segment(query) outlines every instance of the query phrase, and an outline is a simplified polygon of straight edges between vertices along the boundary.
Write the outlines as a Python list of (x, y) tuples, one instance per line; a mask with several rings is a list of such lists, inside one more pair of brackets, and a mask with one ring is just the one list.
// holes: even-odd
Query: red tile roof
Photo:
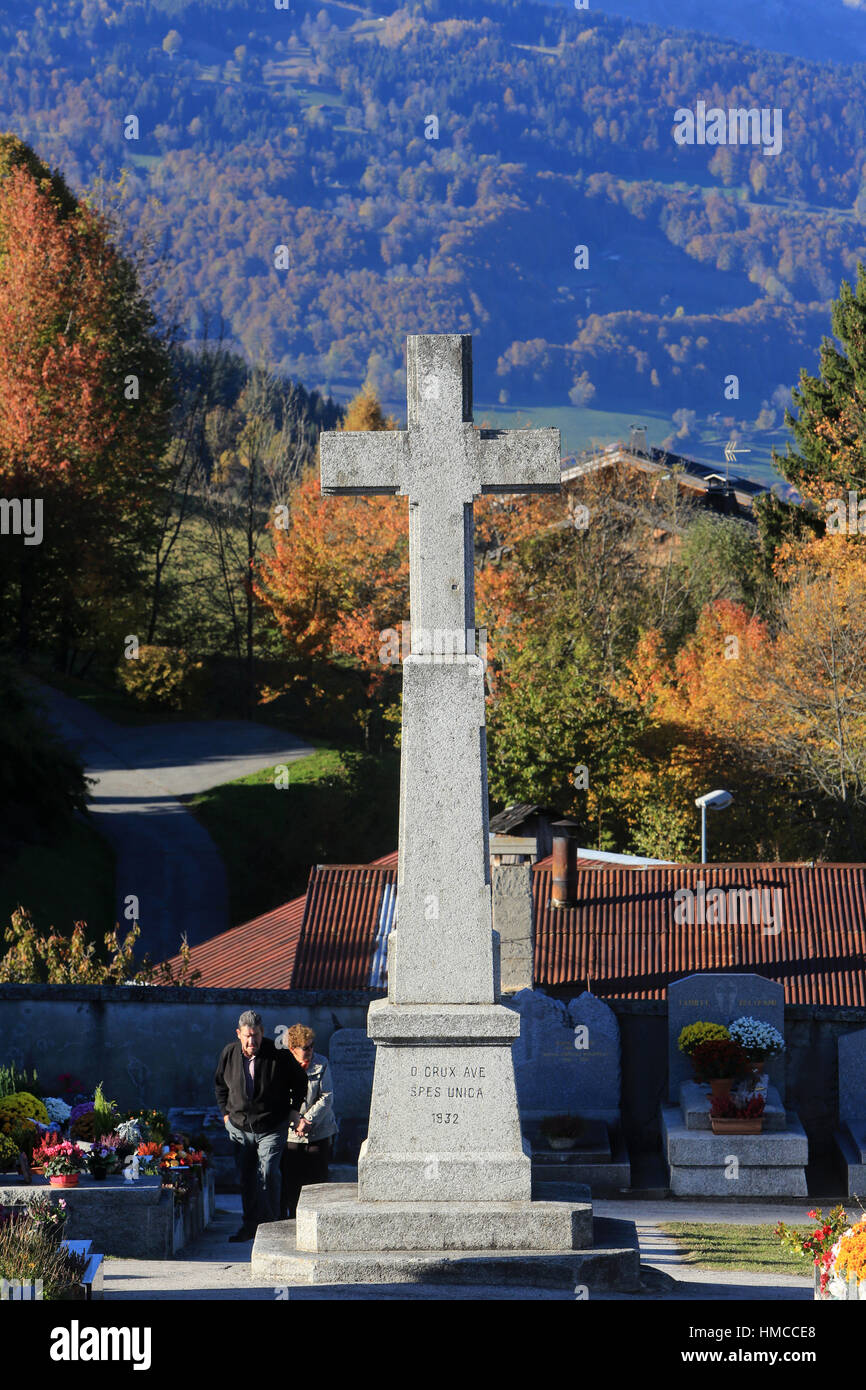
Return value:
[[(602, 866), (578, 877), (577, 906), (553, 910), (550, 902), (552, 882), (549, 866), (537, 865), (534, 873), (535, 983), (543, 987), (582, 986), (605, 998), (664, 999), (668, 982), (699, 970), (749, 970), (782, 983), (787, 1002), (863, 1007), (866, 1003), (866, 865), (822, 864), (814, 865), (745, 864), (633, 868)], [(726, 917), (733, 902), (728, 891), (736, 888), (780, 893), (780, 931), (763, 929), (771, 923), (713, 924), (709, 908), (704, 911), (704, 922), (677, 923), (675, 891), (684, 888), (696, 893), (699, 880), (707, 891), (721, 887), (726, 895)]]

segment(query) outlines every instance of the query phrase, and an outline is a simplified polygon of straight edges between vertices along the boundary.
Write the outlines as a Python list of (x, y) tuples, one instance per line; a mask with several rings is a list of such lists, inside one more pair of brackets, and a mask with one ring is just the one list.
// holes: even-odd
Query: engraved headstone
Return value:
[(334, 1089), (334, 1108), (339, 1120), (368, 1120), (372, 1092), (375, 1055), (375, 1047), (368, 1037), (365, 1029), (357, 1028), (341, 1028), (332, 1034), (329, 1044), (329, 1060)]
[(514, 996), (510, 1004), (521, 1016), (521, 1034), (513, 1049), (520, 1113), (524, 1121), (552, 1114), (571, 1113), (617, 1123), (620, 1109), (620, 1040), (617, 1019), (608, 1005), (587, 991), (568, 1003), (525, 989)]
[(861, 1029), (838, 1037), (838, 1083), (839, 1115), (841, 1134), (837, 1135), (848, 1170), (849, 1183), (848, 1190), (851, 1195), (862, 1192), (866, 1178), (866, 1029)]
[(864, 1121), (866, 1117), (866, 1029), (861, 1029), (838, 1037), (838, 1074), (839, 1118), (843, 1121)]
[[(687, 1057), (678, 1050), (677, 1042), (681, 1029), (688, 1024), (700, 1021), (728, 1024), (738, 1017), (750, 1016), (773, 1025), (784, 1037), (784, 990), (781, 984), (752, 973), (732, 974), (703, 973), (689, 976), (668, 985), (669, 1100), (679, 1102), (681, 1082), (693, 1080), (693, 1071)], [(768, 1061), (766, 1070), (771, 1082), (784, 1101), (784, 1053)]]

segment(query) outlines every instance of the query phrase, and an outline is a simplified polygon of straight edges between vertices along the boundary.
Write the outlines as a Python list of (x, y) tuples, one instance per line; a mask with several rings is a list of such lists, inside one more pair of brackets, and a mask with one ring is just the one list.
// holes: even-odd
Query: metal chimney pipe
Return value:
[(570, 907), (576, 905), (577, 893), (576, 841), (573, 834), (577, 827), (576, 822), (566, 819), (551, 824), (553, 872), (552, 903), (553, 908)]

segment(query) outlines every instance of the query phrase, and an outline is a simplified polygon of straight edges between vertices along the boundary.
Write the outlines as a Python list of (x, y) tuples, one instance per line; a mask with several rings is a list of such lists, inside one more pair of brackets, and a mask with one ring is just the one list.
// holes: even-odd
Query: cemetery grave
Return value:
[(663, 1151), (668, 1167), (672, 1195), (724, 1197), (734, 1200), (758, 1197), (794, 1197), (807, 1195), (805, 1167), (808, 1161), (808, 1140), (796, 1113), (786, 1110), (784, 1102), (784, 1053), (767, 1062), (768, 1086), (760, 1133), (713, 1133), (710, 1086), (691, 1079), (689, 1060), (677, 1047), (682, 1028), (702, 1021), (726, 1026), (743, 1015), (769, 1024), (784, 1034), (784, 993), (782, 985), (753, 974), (708, 974), (691, 975), (668, 985), (668, 1029), (670, 1097), (679, 1103), (662, 1107), (661, 1119)]

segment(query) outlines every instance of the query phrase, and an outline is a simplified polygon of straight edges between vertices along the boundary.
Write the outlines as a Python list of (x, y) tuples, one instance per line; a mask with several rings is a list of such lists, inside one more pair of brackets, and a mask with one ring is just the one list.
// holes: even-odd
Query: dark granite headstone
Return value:
[[(668, 985), (669, 1100), (678, 1103), (680, 1083), (694, 1079), (692, 1068), (687, 1056), (678, 1050), (677, 1041), (683, 1027), (694, 1022), (705, 1021), (728, 1025), (740, 1016), (750, 1016), (773, 1025), (784, 1037), (784, 990), (781, 984), (752, 973), (734, 974), (715, 974), (706, 973), (692, 975)], [(784, 1052), (769, 1062), (766, 1069), (771, 1082), (784, 1100)]]
[(619, 1028), (615, 1015), (604, 1002), (587, 992), (566, 1003), (528, 989), (515, 994), (508, 1004), (521, 1015), (521, 1033), (513, 1048), (519, 1107), (522, 1119), (560, 1113), (575, 1113), (616, 1123), (620, 1115), (620, 1051)]

